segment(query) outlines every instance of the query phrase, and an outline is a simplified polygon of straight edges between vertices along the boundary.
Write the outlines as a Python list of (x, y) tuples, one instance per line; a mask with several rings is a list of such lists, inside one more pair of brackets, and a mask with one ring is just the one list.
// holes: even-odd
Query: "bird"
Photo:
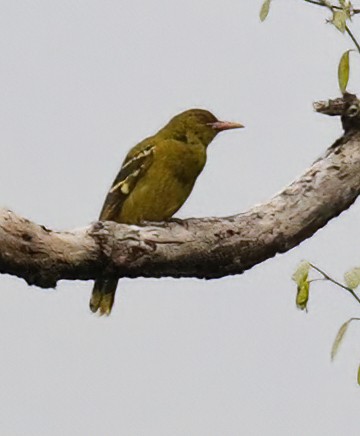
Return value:
[[(107, 195), (99, 217), (99, 221), (113, 221), (120, 223), (138, 225), (145, 221), (156, 222), (168, 221), (180, 208), (189, 196), (199, 175), (202, 171), (205, 165), (207, 157), (207, 147), (220, 131), (245, 127), (241, 124), (236, 122), (220, 121), (209, 111), (202, 109), (189, 109), (175, 116), (162, 128), (155, 135), (148, 137), (133, 147), (128, 153)], [(118, 280), (117, 278), (97, 278), (94, 285), (89, 305), (92, 312), (97, 312), (101, 315), (109, 315), (113, 307)]]

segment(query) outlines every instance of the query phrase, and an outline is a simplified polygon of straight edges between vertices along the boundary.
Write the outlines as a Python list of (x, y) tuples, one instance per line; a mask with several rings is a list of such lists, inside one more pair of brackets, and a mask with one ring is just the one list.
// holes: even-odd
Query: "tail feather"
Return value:
[(114, 303), (115, 296), (118, 280), (116, 279), (109, 279), (105, 280), (99, 279), (95, 281), (89, 306), (90, 306), (91, 311), (95, 313), (99, 311), (100, 315), (110, 315), (112, 307)]

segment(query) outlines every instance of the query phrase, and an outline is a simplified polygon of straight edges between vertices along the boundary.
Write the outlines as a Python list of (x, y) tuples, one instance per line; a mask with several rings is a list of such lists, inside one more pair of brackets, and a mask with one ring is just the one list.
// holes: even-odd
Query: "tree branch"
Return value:
[[(8, 273), (25, 279), (29, 283), (45, 288), (54, 287), (60, 279), (94, 279), (98, 277), (158, 277), (167, 276), (178, 277), (217, 278), (229, 275), (238, 274), (280, 253), (286, 252), (308, 238), (351, 205), (360, 193), (360, 143), (359, 114), (354, 115), (353, 103), (358, 101), (354, 95), (346, 94), (342, 103), (342, 119), (346, 130), (344, 136), (337, 141), (299, 178), (268, 202), (254, 207), (248, 211), (231, 217), (178, 220), (165, 223), (150, 224), (142, 227), (106, 222), (97, 222), (87, 227), (67, 232), (55, 232), (33, 223), (5, 209), (0, 209), (0, 273)], [(331, 100), (321, 107), (331, 106)], [(340, 107), (339, 100), (332, 100)]]

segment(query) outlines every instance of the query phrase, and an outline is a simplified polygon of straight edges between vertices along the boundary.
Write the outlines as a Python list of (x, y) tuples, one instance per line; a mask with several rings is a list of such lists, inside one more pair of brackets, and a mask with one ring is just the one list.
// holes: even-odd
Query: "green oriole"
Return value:
[[(243, 127), (240, 123), (220, 121), (210, 112), (200, 109), (191, 109), (179, 114), (171, 119), (169, 123), (153, 136), (146, 138), (130, 150), (105, 200), (99, 219), (131, 224), (138, 224), (144, 221), (160, 222), (168, 220), (183, 204), (191, 193), (195, 182), (205, 165), (207, 147), (219, 131)], [(90, 309), (94, 312), (109, 315), (113, 305), (118, 279), (106, 279), (98, 278), (95, 283), (90, 302)]]

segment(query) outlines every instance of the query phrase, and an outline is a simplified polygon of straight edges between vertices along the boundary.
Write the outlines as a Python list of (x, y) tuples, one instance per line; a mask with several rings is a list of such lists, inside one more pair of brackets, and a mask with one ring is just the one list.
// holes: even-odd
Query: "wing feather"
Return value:
[(149, 143), (141, 146), (136, 152), (129, 153), (122, 166), (109, 191), (105, 200), (99, 219), (102, 220), (112, 220), (117, 221), (119, 218), (123, 204), (138, 182), (146, 172), (153, 160), (154, 144)]

